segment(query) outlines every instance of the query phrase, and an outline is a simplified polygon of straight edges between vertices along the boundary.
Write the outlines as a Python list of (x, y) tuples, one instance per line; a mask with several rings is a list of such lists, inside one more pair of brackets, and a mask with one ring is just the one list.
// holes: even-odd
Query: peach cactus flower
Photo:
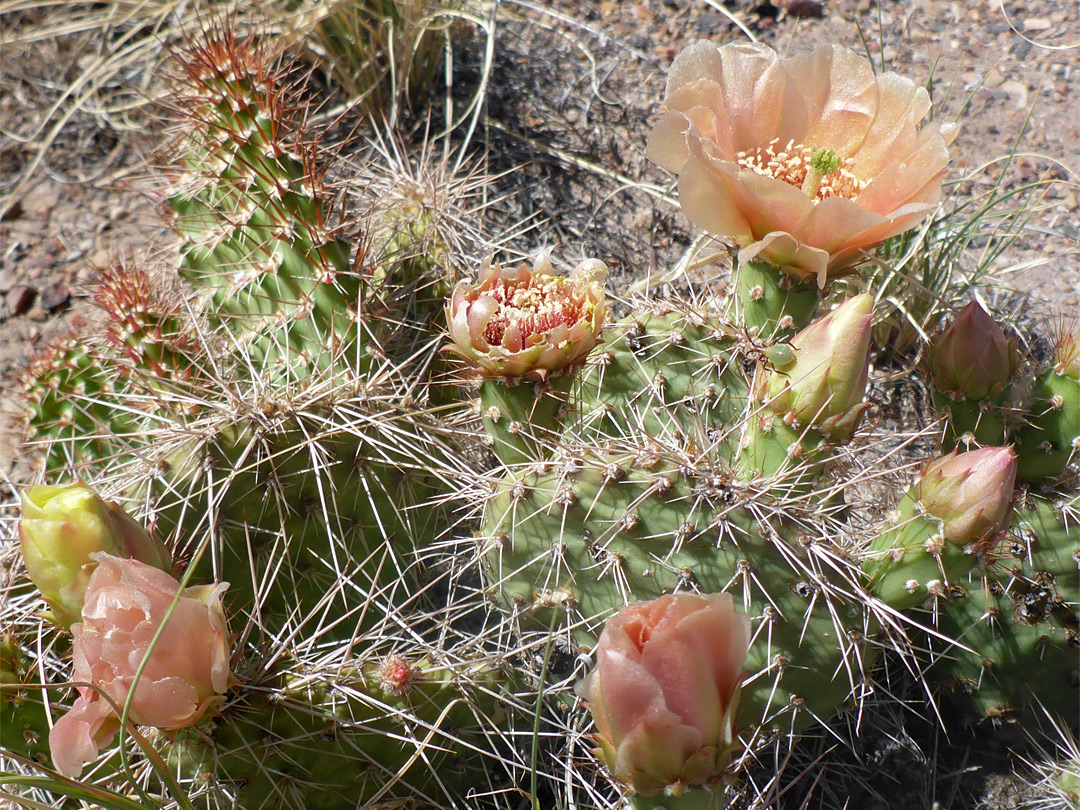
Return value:
[(683, 50), (669, 72), (664, 114), (650, 135), (647, 153), (656, 162), (679, 175), (679, 200), (686, 215), (703, 230), (741, 245), (740, 262), (756, 258), (778, 266), (800, 280), (815, 278), (820, 286), (861, 260), (862, 251), (915, 226), (936, 206), (949, 156), (948, 147), (959, 129), (953, 124), (918, 126), (931, 108), (927, 91), (892, 72), (876, 76), (868, 61), (836, 45), (784, 60), (768, 47), (754, 42), (724, 45), (701, 41)]
[(607, 267), (596, 259), (582, 261), (568, 277), (555, 276), (547, 252), (542, 252), (530, 269), (525, 263), (513, 268), (484, 263), (477, 283), (459, 282), (447, 304), (447, 319), (453, 344), (447, 348), (474, 366), (479, 374), (487, 378), (525, 379), (542, 382), (549, 375), (583, 362), (598, 341), (606, 312), (603, 286)]
[(596, 666), (578, 686), (578, 693), (587, 700), (596, 725), (599, 756), (617, 778), (645, 796), (666, 792), (675, 795), (687, 786), (712, 784), (728, 765), (735, 745), (735, 724), (739, 689), (750, 638), (750, 624), (746, 615), (735, 611), (731, 595), (678, 593), (626, 606), (607, 622), (596, 649)]
[(88, 584), (81, 622), (73, 625), (74, 680), (93, 684), (97, 689), (83, 686), (73, 708), (56, 723), (48, 738), (56, 769), (66, 775), (77, 779), (86, 763), (96, 758), (100, 749), (108, 745), (119, 727), (119, 720), (99, 690), (122, 708), (128, 698), (136, 672), (163, 621), (165, 625), (136, 686), (128, 717), (136, 724), (170, 730), (190, 726), (221, 703), (232, 681), (229, 665), (230, 642), (221, 600), (228, 583), (186, 588), (166, 622), (166, 617), (180, 584), (167, 573), (137, 561), (98, 552), (90, 556), (98, 563)]

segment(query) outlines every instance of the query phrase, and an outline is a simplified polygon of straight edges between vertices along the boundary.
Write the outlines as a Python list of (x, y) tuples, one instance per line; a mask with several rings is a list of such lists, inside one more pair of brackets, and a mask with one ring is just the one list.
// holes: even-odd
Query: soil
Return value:
[[(828, 43), (842, 44), (931, 88), (937, 118), (961, 121), (947, 205), (980, 205), (988, 193), (1016, 194), (1005, 206), (1028, 205), (1033, 210), (1021, 233), (991, 265), (993, 283), (1015, 292), (983, 296), (1035, 324), (1080, 317), (1080, 3), (1037, 0), (995, 3), (896, 0), (775, 0), (778, 4), (697, 0), (505, 0), (496, 10), (471, 3), (495, 30), (494, 61), (485, 87), (484, 35), (466, 26), (455, 39), (452, 96), (459, 111), (483, 85), (486, 107), (471, 145), (498, 178), (490, 185), (487, 230), (496, 235), (524, 221), (532, 225), (506, 246), (519, 253), (554, 245), (567, 264), (580, 256), (600, 257), (612, 267), (616, 294), (626, 294), (633, 283), (671, 268), (697, 236), (670, 197), (673, 180), (644, 157), (644, 145), (664, 92), (665, 70), (683, 47), (703, 37), (721, 43), (750, 36), (792, 54)], [(99, 33), (36, 37), (58, 19), (33, 10), (0, 18), (0, 269), (0, 371), (4, 396), (16, 391), (12, 376), (47, 336), (62, 330), (85, 303), (97, 269), (116, 256), (168, 244), (161, 202), (146, 178), (146, 159), (160, 144), (160, 128), (133, 106), (131, 114), (106, 113), (92, 103), (76, 108), (63, 96), (92, 56), (109, 45)], [(832, 758), (834, 781), (807, 806), (1016, 808), (1027, 791), (1002, 743), (986, 729), (945, 735), (931, 723), (912, 728), (887, 713), (874, 718), (875, 731), (854, 749)], [(151, 83), (135, 69), (99, 92), (137, 99)], [(0, 444), (0, 482), (12, 446)], [(846, 770), (859, 771), (858, 781), (843, 782)], [(981, 225), (988, 235), (996, 225), (991, 218)], [(980, 240), (967, 262), (974, 269)], [(60, 127), (54, 106), (68, 117)]]

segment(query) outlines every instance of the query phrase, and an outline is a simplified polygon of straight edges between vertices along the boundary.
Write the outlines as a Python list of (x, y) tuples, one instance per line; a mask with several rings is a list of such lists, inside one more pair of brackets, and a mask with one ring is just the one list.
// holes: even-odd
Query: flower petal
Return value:
[(49, 745), (55, 769), (65, 776), (74, 779), (80, 778), (84, 766), (98, 757), (100, 750), (108, 746), (119, 728), (119, 721), (109, 704), (95, 695), (90, 697), (82, 696), (77, 699), (70, 710), (56, 722), (49, 734)]
[(765, 235), (762, 239), (748, 245), (740, 250), (738, 256), (740, 264), (757, 259), (773, 264), (800, 281), (816, 280), (820, 288), (824, 286), (826, 276), (830, 269), (830, 255), (821, 249), (799, 243), (793, 236), (780, 230)]
[(930, 107), (930, 99), (926, 90), (907, 79), (890, 72), (878, 77), (878, 100), (875, 118), (859, 148), (850, 156), (854, 161), (854, 172), (860, 179), (868, 180), (878, 175), (889, 163), (906, 158), (917, 145), (917, 124), (925, 117)]
[(771, 48), (759, 43), (737, 43), (720, 49), (722, 60), (722, 85), (726, 111), (732, 134), (732, 145), (735, 151), (744, 151), (768, 143), (776, 136), (781, 117), (786, 76), (779, 58)]
[(635, 728), (644, 712), (656, 712), (666, 711), (663, 692), (655, 677), (638, 662), (619, 650), (603, 650), (598, 651), (598, 660), (590, 683), (588, 699), (598, 730), (606, 738), (618, 741), (622, 739)]
[(874, 119), (878, 98), (875, 76), (869, 62), (846, 49), (833, 45), (786, 61), (785, 68), (787, 83), (784, 99), (784, 115), (777, 134), (782, 146), (790, 140), (816, 148), (831, 148), (844, 157), (852, 155), (864, 140)]

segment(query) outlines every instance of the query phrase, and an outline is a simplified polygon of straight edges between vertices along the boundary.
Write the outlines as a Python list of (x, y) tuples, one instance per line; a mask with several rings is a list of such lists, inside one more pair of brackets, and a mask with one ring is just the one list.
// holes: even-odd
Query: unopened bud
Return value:
[(165, 571), (171, 568), (171, 557), (164, 545), (119, 507), (106, 502), (87, 486), (77, 484), (68, 486), (31, 486), (22, 493), (22, 518), (19, 531), (21, 547), (28, 575), (51, 608), (55, 622), (65, 628), (80, 620), (87, 586), (96, 564), (90, 557), (94, 552), (105, 552), (114, 556), (133, 559)]
[(842, 432), (850, 433), (862, 409), (861, 403), (867, 384), (873, 299), (865, 294), (854, 297), (823, 318), (812, 323), (796, 335), (790, 343), (795, 356), (786, 365), (774, 364), (775, 370), (769, 375), (767, 391), (772, 411), (785, 416), (793, 415), (798, 422), (828, 428), (844, 423)]
[(960, 312), (949, 326), (933, 341), (928, 354), (929, 369), (935, 388), (955, 399), (980, 400), (999, 393), (1011, 376), (1016, 364), (1014, 352), (1002, 330), (977, 302), (972, 301)]
[(942, 521), (942, 533), (947, 541), (958, 544), (979, 543), (992, 539), (1005, 528), (1010, 517), (1017, 466), (1017, 455), (1011, 447), (986, 447), (978, 450), (961, 453), (954, 452), (930, 463), (911, 490), (911, 494), (926, 512)]

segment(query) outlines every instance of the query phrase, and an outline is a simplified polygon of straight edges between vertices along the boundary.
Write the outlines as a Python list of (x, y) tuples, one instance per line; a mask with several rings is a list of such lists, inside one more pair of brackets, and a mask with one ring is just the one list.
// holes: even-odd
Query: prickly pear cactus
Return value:
[[(745, 689), (740, 720), (749, 726), (791, 731), (832, 714), (858, 686), (874, 655), (863, 645), (871, 621), (852, 594), (856, 576), (851, 550), (838, 542), (840, 523), (829, 518), (839, 508), (819, 502), (820, 515), (799, 495), (807, 483), (824, 474), (824, 454), (809, 464), (798, 451), (769, 458), (767, 475), (757, 455), (746, 452), (746, 434), (774, 415), (750, 397), (752, 368), (771, 366), (767, 351), (716, 314), (666, 307), (659, 302), (616, 325), (582, 371), (556, 423), (529, 425), (539, 436), (560, 429), (551, 458), (508, 470), (486, 506), (482, 532), (488, 588), (525, 627), (547, 626), (553, 609), (561, 609), (580, 644), (592, 645), (604, 620), (622, 605), (676, 591), (730, 592), (755, 624), (748, 665), (755, 688)], [(811, 427), (792, 431), (789, 446), (814, 432)]]
[[(478, 194), (484, 178), (458, 181), (405, 154), (395, 136), (374, 135), (362, 158), (381, 164), (369, 174), (321, 149), (305, 118), (312, 105), (277, 50), (227, 29), (211, 31), (180, 59), (171, 97), (178, 123), (165, 185), (179, 246), (174, 269), (123, 262), (103, 274), (94, 302), (99, 313), (29, 370), (26, 426), (42, 448), (43, 473), (54, 481), (76, 472), (156, 530), (184, 587), (224, 582), (232, 673), (206, 714), (103, 750), (75, 795), (69, 782), (25, 782), (29, 788), (130, 807), (132, 798), (214, 808), (501, 807), (524, 797), (538, 806), (710, 808), (723, 804), (730, 770), (642, 797), (584, 767), (592, 727), (573, 689), (607, 620), (630, 604), (685, 591), (729, 595), (751, 628), (744, 678), (736, 681), (723, 763), (745, 768), (770, 740), (788, 744), (872, 692), (877, 651), (889, 646), (935, 688), (952, 690), (976, 717), (1012, 717), (1035, 706), (1066, 716), (1076, 706), (1080, 539), (1076, 472), (1080, 411), (1077, 336), (1061, 335), (1047, 364), (1025, 357), (977, 304), (964, 310), (934, 338), (924, 370), (945, 429), (895, 436), (865, 420), (875, 298), (828, 286), (894, 225), (885, 221), (836, 254), (772, 231), (735, 262), (729, 297), (703, 292), (630, 301), (628, 316), (609, 322), (602, 262), (585, 258), (568, 278), (555, 273), (563, 258), (543, 252), (530, 268), (480, 263), (477, 228), (440, 210), (439, 194)], [(48, 626), (13, 551), (14, 585), (0, 594), (0, 755), (22, 771), (56, 762), (48, 734), (72, 701), (69, 657), (83, 661), (81, 633)], [(782, 178), (793, 209), (843, 210), (863, 188), (850, 159), (803, 144)], [(944, 168), (950, 134), (932, 128), (924, 139)], [(883, 497), (870, 484), (902, 479), (898, 457), (919, 474)], [(751, 173), (759, 178), (780, 166), (770, 144)], [(666, 129), (687, 136), (675, 105)], [(684, 142), (664, 159), (683, 160)]]
[(1010, 719), (1030, 715), (1038, 706), (1067, 718), (1080, 698), (1080, 613), (1080, 502), (1077, 495), (1045, 497), (1029, 491), (1021, 496), (1012, 524), (998, 551), (1001, 557), (980, 576), (956, 583), (935, 610), (935, 628), (956, 644), (928, 641), (940, 650), (932, 674), (967, 697), (976, 716)]
[(319, 808), (325, 810), (349, 806), (379, 806), (379, 802), (408, 801), (423, 807), (440, 807), (448, 790), (461, 795), (485, 781), (485, 761), (473, 752), (483, 729), (498, 723), (499, 706), (491, 691), (495, 673), (487, 663), (436, 665), (432, 660), (395, 652), (322, 671), (295, 663), (291, 670), (268, 675), (243, 690), (216, 719), (181, 732), (169, 750), (169, 761), (196, 784), (205, 784), (206, 799), (216, 803), (234, 802), (241, 807)]

